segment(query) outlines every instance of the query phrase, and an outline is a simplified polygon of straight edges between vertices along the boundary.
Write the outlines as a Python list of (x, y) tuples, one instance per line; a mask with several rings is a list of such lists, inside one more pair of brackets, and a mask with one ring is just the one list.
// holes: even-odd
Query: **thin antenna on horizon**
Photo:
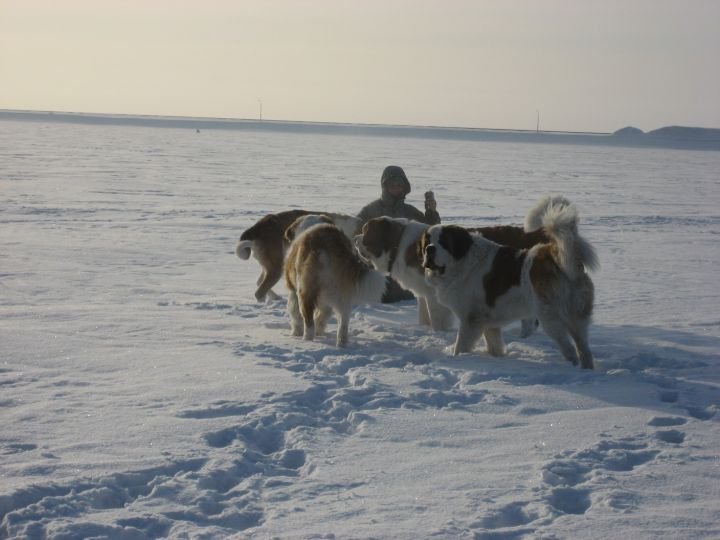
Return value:
[(538, 109), (537, 111), (537, 118), (536, 129), (536, 133), (539, 133), (540, 129), (540, 114)]
[(261, 121), (263, 120), (262, 109), (262, 100), (260, 99), (258, 99), (259, 107), (259, 120)]

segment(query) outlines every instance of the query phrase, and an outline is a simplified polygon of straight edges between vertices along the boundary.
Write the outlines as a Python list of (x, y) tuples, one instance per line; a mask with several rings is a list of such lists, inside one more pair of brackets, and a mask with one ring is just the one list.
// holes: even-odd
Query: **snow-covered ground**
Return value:
[[(720, 538), (720, 211), (720, 153), (296, 134), (0, 122), (0, 537), (23, 538), (440, 538)], [(379, 174), (388, 163), (404, 166), (414, 188), (407, 201), (419, 205), (425, 189), (434, 189), (444, 221), (469, 225), (520, 223), (533, 202), (547, 193), (562, 193), (578, 205), (583, 233), (599, 251), (602, 268), (594, 277), (597, 301), (591, 340), (598, 370), (588, 373), (562, 362), (555, 347), (541, 331), (522, 341), (515, 326), (508, 329), (509, 354), (500, 360), (477, 352), (451, 358), (452, 333), (433, 333), (417, 326), (413, 302), (358, 307), (350, 323), (351, 347), (339, 351), (332, 336), (310, 343), (291, 337), (283, 301), (258, 304), (253, 299), (258, 263), (236, 259), (233, 248), (242, 230), (266, 213), (296, 207), (354, 213), (379, 194)]]

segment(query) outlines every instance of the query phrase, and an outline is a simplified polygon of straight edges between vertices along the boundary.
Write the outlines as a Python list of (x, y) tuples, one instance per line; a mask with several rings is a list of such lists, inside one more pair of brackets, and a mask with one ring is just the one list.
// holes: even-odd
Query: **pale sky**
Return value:
[(0, 0), (0, 109), (41, 110), (258, 119), (261, 106), (263, 119), (522, 129), (535, 129), (539, 110), (541, 130), (612, 131), (630, 124), (647, 131), (671, 124), (720, 128), (720, 0)]

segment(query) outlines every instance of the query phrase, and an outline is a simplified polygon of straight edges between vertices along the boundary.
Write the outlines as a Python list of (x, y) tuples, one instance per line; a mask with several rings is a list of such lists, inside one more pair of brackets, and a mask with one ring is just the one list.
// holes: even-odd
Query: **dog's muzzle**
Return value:
[(445, 266), (440, 266), (436, 265), (435, 260), (436, 248), (432, 245), (427, 245), (423, 252), (423, 267), (431, 272), (439, 275), (443, 275), (445, 271)]

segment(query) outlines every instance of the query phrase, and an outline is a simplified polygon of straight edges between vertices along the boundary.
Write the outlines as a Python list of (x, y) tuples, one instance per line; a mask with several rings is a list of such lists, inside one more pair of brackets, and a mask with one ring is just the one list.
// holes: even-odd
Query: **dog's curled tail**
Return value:
[(250, 257), (254, 242), (251, 240), (241, 240), (236, 247), (236, 255), (241, 259), (246, 260)]
[(357, 283), (354, 297), (353, 299), (354, 303), (365, 304), (379, 303), (386, 288), (386, 279), (384, 274), (373, 269), (367, 268), (367, 271), (362, 275)]
[(553, 201), (549, 201), (542, 216), (541, 225), (548, 236), (552, 237), (558, 248), (559, 263), (568, 276), (572, 279), (582, 274), (584, 270), (593, 271), (599, 269), (599, 260), (596, 252), (592, 245), (579, 234), (578, 229), (579, 218), (577, 208), (566, 199), (562, 198), (559, 204), (553, 204)]
[(524, 226), (525, 232), (533, 232), (543, 227), (543, 220), (546, 213), (549, 209), (553, 208), (557, 209), (569, 206), (572, 204), (568, 199), (561, 195), (548, 195), (539, 200), (530, 210), (526, 216)]

